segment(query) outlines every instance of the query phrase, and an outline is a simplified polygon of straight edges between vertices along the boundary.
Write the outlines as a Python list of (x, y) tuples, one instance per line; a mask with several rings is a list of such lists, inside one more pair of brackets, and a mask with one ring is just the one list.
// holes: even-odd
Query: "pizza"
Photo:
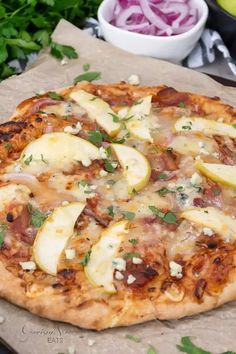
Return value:
[(133, 86), (125, 83), (113, 84), (95, 84), (83, 82), (71, 87), (39, 94), (20, 103), (9, 121), (0, 125), (0, 269), (1, 273), (0, 292), (1, 297), (38, 315), (53, 320), (64, 321), (85, 328), (100, 330), (111, 327), (131, 325), (155, 319), (177, 319), (216, 308), (222, 304), (236, 299), (236, 214), (235, 202), (236, 194), (236, 109), (223, 103), (216, 97), (210, 98), (190, 93), (180, 92), (168, 86), (150, 87)]

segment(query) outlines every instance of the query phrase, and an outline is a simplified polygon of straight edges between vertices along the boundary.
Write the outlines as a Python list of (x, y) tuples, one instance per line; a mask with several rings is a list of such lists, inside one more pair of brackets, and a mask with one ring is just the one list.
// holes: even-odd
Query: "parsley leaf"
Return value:
[(125, 337), (130, 340), (134, 342), (138, 343), (142, 341), (140, 337), (139, 336), (129, 335), (131, 334), (126, 334), (126, 336)]
[(179, 102), (177, 106), (181, 108), (185, 108), (186, 106), (184, 102)]
[(116, 167), (114, 167), (110, 161), (106, 160), (105, 160), (104, 164), (104, 168), (107, 172), (112, 173), (114, 172)]
[(127, 211), (123, 211), (122, 214), (126, 219), (130, 220), (134, 219), (135, 215), (135, 213), (133, 212)]
[(23, 161), (25, 165), (28, 165), (26, 166), (30, 165), (31, 161), (32, 162), (33, 157), (32, 153), (30, 156)]
[(2, 247), (4, 240), (7, 228), (7, 225), (5, 224), (0, 220), (0, 248)]
[(86, 266), (88, 263), (90, 259), (91, 251), (91, 250), (87, 252), (86, 252), (83, 259), (81, 260), (80, 264), (84, 266)]
[(147, 354), (157, 354), (157, 352), (156, 348), (151, 345), (150, 345), (147, 351)]
[(113, 113), (109, 113), (109, 115), (111, 115), (113, 119), (113, 122), (117, 123), (121, 121), (120, 120), (119, 116)]
[(49, 93), (48, 91), (48, 95), (51, 99), (58, 100), (63, 100), (63, 97), (57, 93), (52, 91), (50, 91)]
[(100, 131), (99, 130), (95, 130), (93, 131), (89, 131), (88, 135), (88, 139), (91, 143), (95, 144), (99, 144), (100, 145), (102, 143), (103, 139), (103, 137)]
[(181, 343), (180, 345), (176, 345), (177, 349), (182, 352), (189, 354), (211, 354), (211, 353), (200, 348), (193, 344), (190, 338), (191, 337), (186, 336), (181, 338)]
[(36, 228), (40, 228), (44, 222), (47, 218), (48, 217), (39, 210), (33, 208), (31, 204), (29, 204), (28, 207), (29, 211), (31, 215), (31, 222), (30, 220), (31, 225), (35, 227)]
[(162, 172), (157, 176), (157, 180), (162, 180), (167, 178), (168, 176), (166, 173)]
[(109, 206), (108, 208), (107, 206), (108, 214), (112, 217), (114, 217), (115, 213), (114, 215), (114, 210), (113, 206)]
[(74, 78), (74, 84), (75, 84), (82, 81), (86, 81), (90, 82), (95, 80), (99, 80), (101, 77), (101, 72), (94, 72), (90, 71), (92, 72), (87, 72), (79, 75)]
[(165, 222), (169, 224), (177, 224), (177, 219), (174, 213), (170, 211), (169, 211), (166, 213), (165, 213), (161, 211), (157, 208), (154, 206), (149, 206), (149, 208), (152, 212), (155, 215), (160, 218)]
[(127, 240), (133, 245), (137, 245), (138, 241), (138, 240), (134, 238), (132, 239)]
[(56, 58), (59, 59), (63, 59), (65, 56), (70, 59), (74, 59), (78, 58), (78, 55), (76, 51), (73, 47), (66, 45), (62, 45), (58, 43), (54, 42), (52, 42), (51, 45), (51, 49), (50, 53)]
[(231, 125), (234, 126), (232, 127), (236, 129), (236, 123)]
[(86, 63), (88, 64), (84, 64), (83, 67), (83, 69), (86, 73), (90, 68), (90, 64)]
[(12, 149), (12, 144), (8, 143), (4, 145), (5, 149), (8, 151)]
[(164, 196), (169, 193), (173, 193), (175, 192), (168, 189), (165, 187), (162, 188), (154, 192), (157, 193), (161, 196)]
[(130, 259), (135, 258), (133, 257), (140, 258), (141, 258), (141, 254), (137, 252), (129, 252), (125, 253), (122, 255), (123, 259), (127, 260)]

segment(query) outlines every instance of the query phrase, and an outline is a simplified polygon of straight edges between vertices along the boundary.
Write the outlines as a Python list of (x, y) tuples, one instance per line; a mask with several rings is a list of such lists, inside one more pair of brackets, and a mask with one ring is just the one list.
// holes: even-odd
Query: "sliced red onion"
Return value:
[(188, 31), (197, 23), (199, 16), (196, 8), (191, 7), (190, 0), (116, 0), (116, 2), (111, 23), (113, 25), (129, 31), (141, 33), (149, 35), (166, 36), (176, 35)]

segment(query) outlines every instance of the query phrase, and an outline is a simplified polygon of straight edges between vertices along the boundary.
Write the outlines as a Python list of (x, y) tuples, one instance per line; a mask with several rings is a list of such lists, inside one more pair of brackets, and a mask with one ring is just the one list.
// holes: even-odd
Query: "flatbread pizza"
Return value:
[(167, 86), (151, 87), (132, 86), (125, 83), (113, 84), (95, 84), (83, 82), (74, 86), (37, 95), (19, 104), (9, 121), (0, 125), (0, 268), (1, 272), (0, 293), (1, 297), (40, 316), (96, 330), (119, 326), (127, 326), (155, 319), (175, 319), (210, 310), (236, 298), (236, 211), (235, 207), (236, 189), (236, 109), (223, 103), (217, 97), (211, 98), (189, 93), (181, 92)]

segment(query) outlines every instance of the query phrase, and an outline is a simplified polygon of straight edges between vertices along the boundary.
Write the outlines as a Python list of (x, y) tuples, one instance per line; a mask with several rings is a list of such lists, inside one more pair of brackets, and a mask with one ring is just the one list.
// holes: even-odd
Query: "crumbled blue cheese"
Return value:
[(90, 185), (87, 183), (84, 184), (80, 183), (79, 182), (79, 187), (83, 194), (84, 194), (88, 197), (86, 198), (91, 198), (95, 196), (95, 195), (94, 191), (98, 188), (97, 187), (96, 185)]
[(133, 74), (129, 76), (128, 80), (127, 80), (130, 85), (138, 85), (140, 84), (140, 80), (138, 75), (134, 74)]
[(143, 262), (141, 258), (135, 257), (132, 258), (132, 263), (135, 264), (141, 264)]
[(64, 57), (61, 61), (61, 65), (63, 66), (67, 64), (68, 64), (68, 60), (65, 58)]
[(18, 163), (17, 162), (14, 166), (14, 171), (18, 173), (21, 172), (22, 168), (20, 164)]
[(192, 176), (190, 181), (193, 186), (198, 185), (200, 185), (202, 182), (202, 178), (196, 171)]
[(100, 169), (99, 175), (102, 177), (106, 177), (108, 174), (108, 172), (103, 169), (101, 171)]
[(60, 204), (63, 206), (65, 206), (69, 204), (69, 202), (68, 201), (64, 201)]
[(213, 234), (214, 236), (214, 232), (211, 228), (205, 227), (204, 226), (203, 230), (202, 230), (204, 235), (211, 237)]
[(172, 260), (169, 264), (170, 271), (170, 275), (177, 278), (177, 279), (181, 279), (183, 277), (182, 270), (183, 269), (181, 265), (173, 261)]
[(111, 164), (114, 169), (117, 168), (118, 164), (117, 162), (111, 162)]
[(129, 285), (135, 282), (136, 278), (131, 274), (130, 274), (127, 279), (127, 284), (129, 284)]
[(71, 260), (75, 258), (75, 249), (65, 249), (65, 253), (66, 259)]
[(76, 354), (76, 350), (74, 346), (69, 346), (67, 349), (68, 354)]
[(115, 274), (115, 279), (118, 280), (123, 280), (124, 278), (123, 274), (119, 271), (116, 271)]
[(33, 261), (27, 261), (23, 262), (19, 262), (20, 265), (23, 270), (35, 270), (36, 268), (36, 263)]
[(212, 152), (212, 155), (214, 158), (219, 159), (220, 158), (220, 154), (218, 152), (214, 152), (213, 154)]
[(107, 159), (108, 155), (106, 149), (104, 147), (100, 147), (99, 150), (99, 154), (102, 159)]
[(93, 339), (88, 339), (88, 346), (93, 346), (94, 345), (96, 341)]
[(123, 258), (119, 257), (115, 258), (112, 262), (113, 268), (117, 269), (119, 271), (125, 271), (126, 269), (126, 262)]
[(64, 128), (64, 132), (67, 133), (74, 134), (78, 134), (82, 128), (81, 124), (79, 123), (81, 122), (77, 122), (77, 124), (72, 126), (67, 126)]
[(2, 316), (0, 316), (0, 324), (3, 324), (5, 320), (6, 319)]

